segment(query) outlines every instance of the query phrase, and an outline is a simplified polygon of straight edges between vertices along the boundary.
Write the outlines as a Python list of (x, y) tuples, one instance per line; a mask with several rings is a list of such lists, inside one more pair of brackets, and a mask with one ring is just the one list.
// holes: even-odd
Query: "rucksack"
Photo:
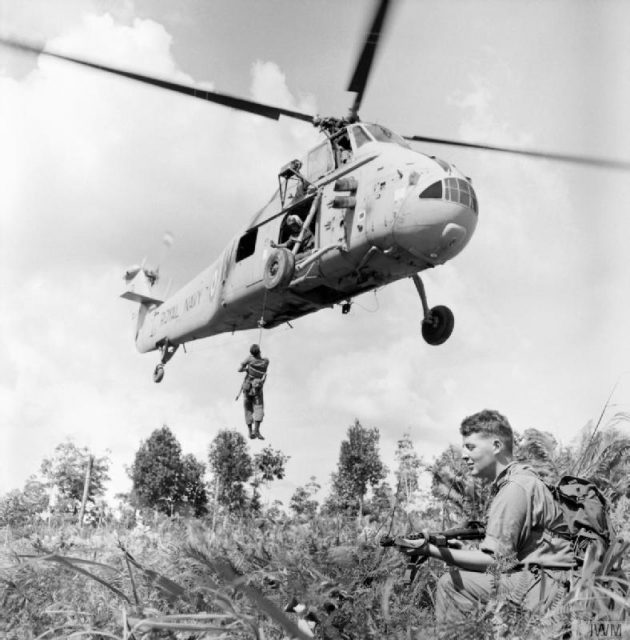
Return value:
[(610, 547), (614, 534), (609, 516), (608, 502), (597, 486), (592, 482), (583, 478), (565, 475), (555, 485), (546, 484), (554, 499), (560, 507), (564, 517), (566, 528), (552, 532), (571, 541), (575, 560), (577, 566), (582, 566), (589, 547), (594, 543), (599, 547), (598, 551), (601, 555)]
[(245, 392), (251, 395), (255, 395), (261, 391), (266, 379), (266, 374), (269, 362), (267, 358), (252, 358), (247, 365), (246, 372), (247, 374), (245, 386)]

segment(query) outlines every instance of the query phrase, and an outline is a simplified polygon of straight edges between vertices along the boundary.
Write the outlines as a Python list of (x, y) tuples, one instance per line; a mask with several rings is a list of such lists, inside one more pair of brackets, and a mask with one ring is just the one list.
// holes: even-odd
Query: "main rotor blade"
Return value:
[(357, 94), (350, 112), (350, 120), (356, 120), (371, 69), (377, 47), (379, 42), (380, 36), (383, 30), (390, 0), (380, 0), (370, 28), (367, 34), (363, 49), (360, 55), (347, 91), (356, 92)]
[(630, 162), (625, 161), (591, 157), (585, 156), (578, 156), (514, 148), (472, 143), (420, 136), (402, 136), (407, 140), (419, 142), (424, 142), (499, 152), (545, 159), (599, 167), (626, 170), (630, 170)]
[(0, 38), (0, 44), (29, 53), (39, 54), (74, 63), (161, 88), (183, 94), (238, 110), (247, 112), (276, 120), (281, 116), (289, 117), (308, 122), (313, 122), (313, 116), (292, 110), (271, 106), (249, 100), (156, 78), (137, 73), (131, 72), (85, 60), (45, 50), (40, 46), (4, 38)]

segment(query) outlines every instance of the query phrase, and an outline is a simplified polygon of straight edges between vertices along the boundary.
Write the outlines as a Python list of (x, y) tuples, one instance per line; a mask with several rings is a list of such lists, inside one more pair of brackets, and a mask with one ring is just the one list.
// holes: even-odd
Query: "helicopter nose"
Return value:
[[(451, 259), (461, 252), (469, 241), (476, 228), (478, 218), (477, 201), (469, 182), (458, 179), (458, 182), (465, 183), (466, 187), (456, 191), (444, 187), (436, 188), (436, 183), (428, 188), (419, 188), (408, 195), (396, 216), (393, 227), (393, 237), (397, 245), (431, 264), (441, 264)], [(430, 197), (426, 196), (427, 191)]]

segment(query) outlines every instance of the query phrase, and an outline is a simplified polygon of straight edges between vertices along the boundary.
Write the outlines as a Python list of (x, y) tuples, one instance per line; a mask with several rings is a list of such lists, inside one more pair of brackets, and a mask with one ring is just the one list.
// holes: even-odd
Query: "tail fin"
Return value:
[(160, 304), (164, 301), (153, 294), (153, 288), (158, 279), (158, 275), (157, 271), (153, 271), (138, 265), (128, 268), (124, 275), (124, 279), (126, 284), (126, 289), (121, 295), (122, 298), (146, 305)]

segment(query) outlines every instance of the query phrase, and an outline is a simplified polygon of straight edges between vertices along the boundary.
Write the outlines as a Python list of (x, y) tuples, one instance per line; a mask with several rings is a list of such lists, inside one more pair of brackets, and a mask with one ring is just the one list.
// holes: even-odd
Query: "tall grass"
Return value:
[[(0, 559), (0, 630), (11, 640), (43, 638), (190, 639), (213, 638), (281, 640), (290, 638), (379, 639), (411, 640), (436, 637), (432, 600), (437, 579), (444, 569), (438, 560), (424, 564), (412, 585), (407, 586), (402, 579), (406, 561), (396, 552), (378, 547), (378, 539), (386, 527), (383, 522), (363, 523), (359, 528), (355, 519), (245, 519), (226, 516), (217, 519), (215, 529), (205, 522), (162, 519), (152, 526), (128, 530), (111, 527), (83, 532), (71, 527), (35, 528), (17, 537), (6, 536)], [(463, 627), (444, 631), (457, 639), (502, 637), (505, 628), (518, 629), (521, 638), (554, 637), (560, 624), (587, 612), (591, 619), (625, 620), (630, 617), (623, 576), (610, 580), (607, 569), (627, 556), (627, 548), (620, 548), (603, 561), (587, 560), (584, 579), (545, 618), (510, 609), (496, 601)], [(295, 609), (299, 614), (284, 611), (288, 603), (299, 604)]]

